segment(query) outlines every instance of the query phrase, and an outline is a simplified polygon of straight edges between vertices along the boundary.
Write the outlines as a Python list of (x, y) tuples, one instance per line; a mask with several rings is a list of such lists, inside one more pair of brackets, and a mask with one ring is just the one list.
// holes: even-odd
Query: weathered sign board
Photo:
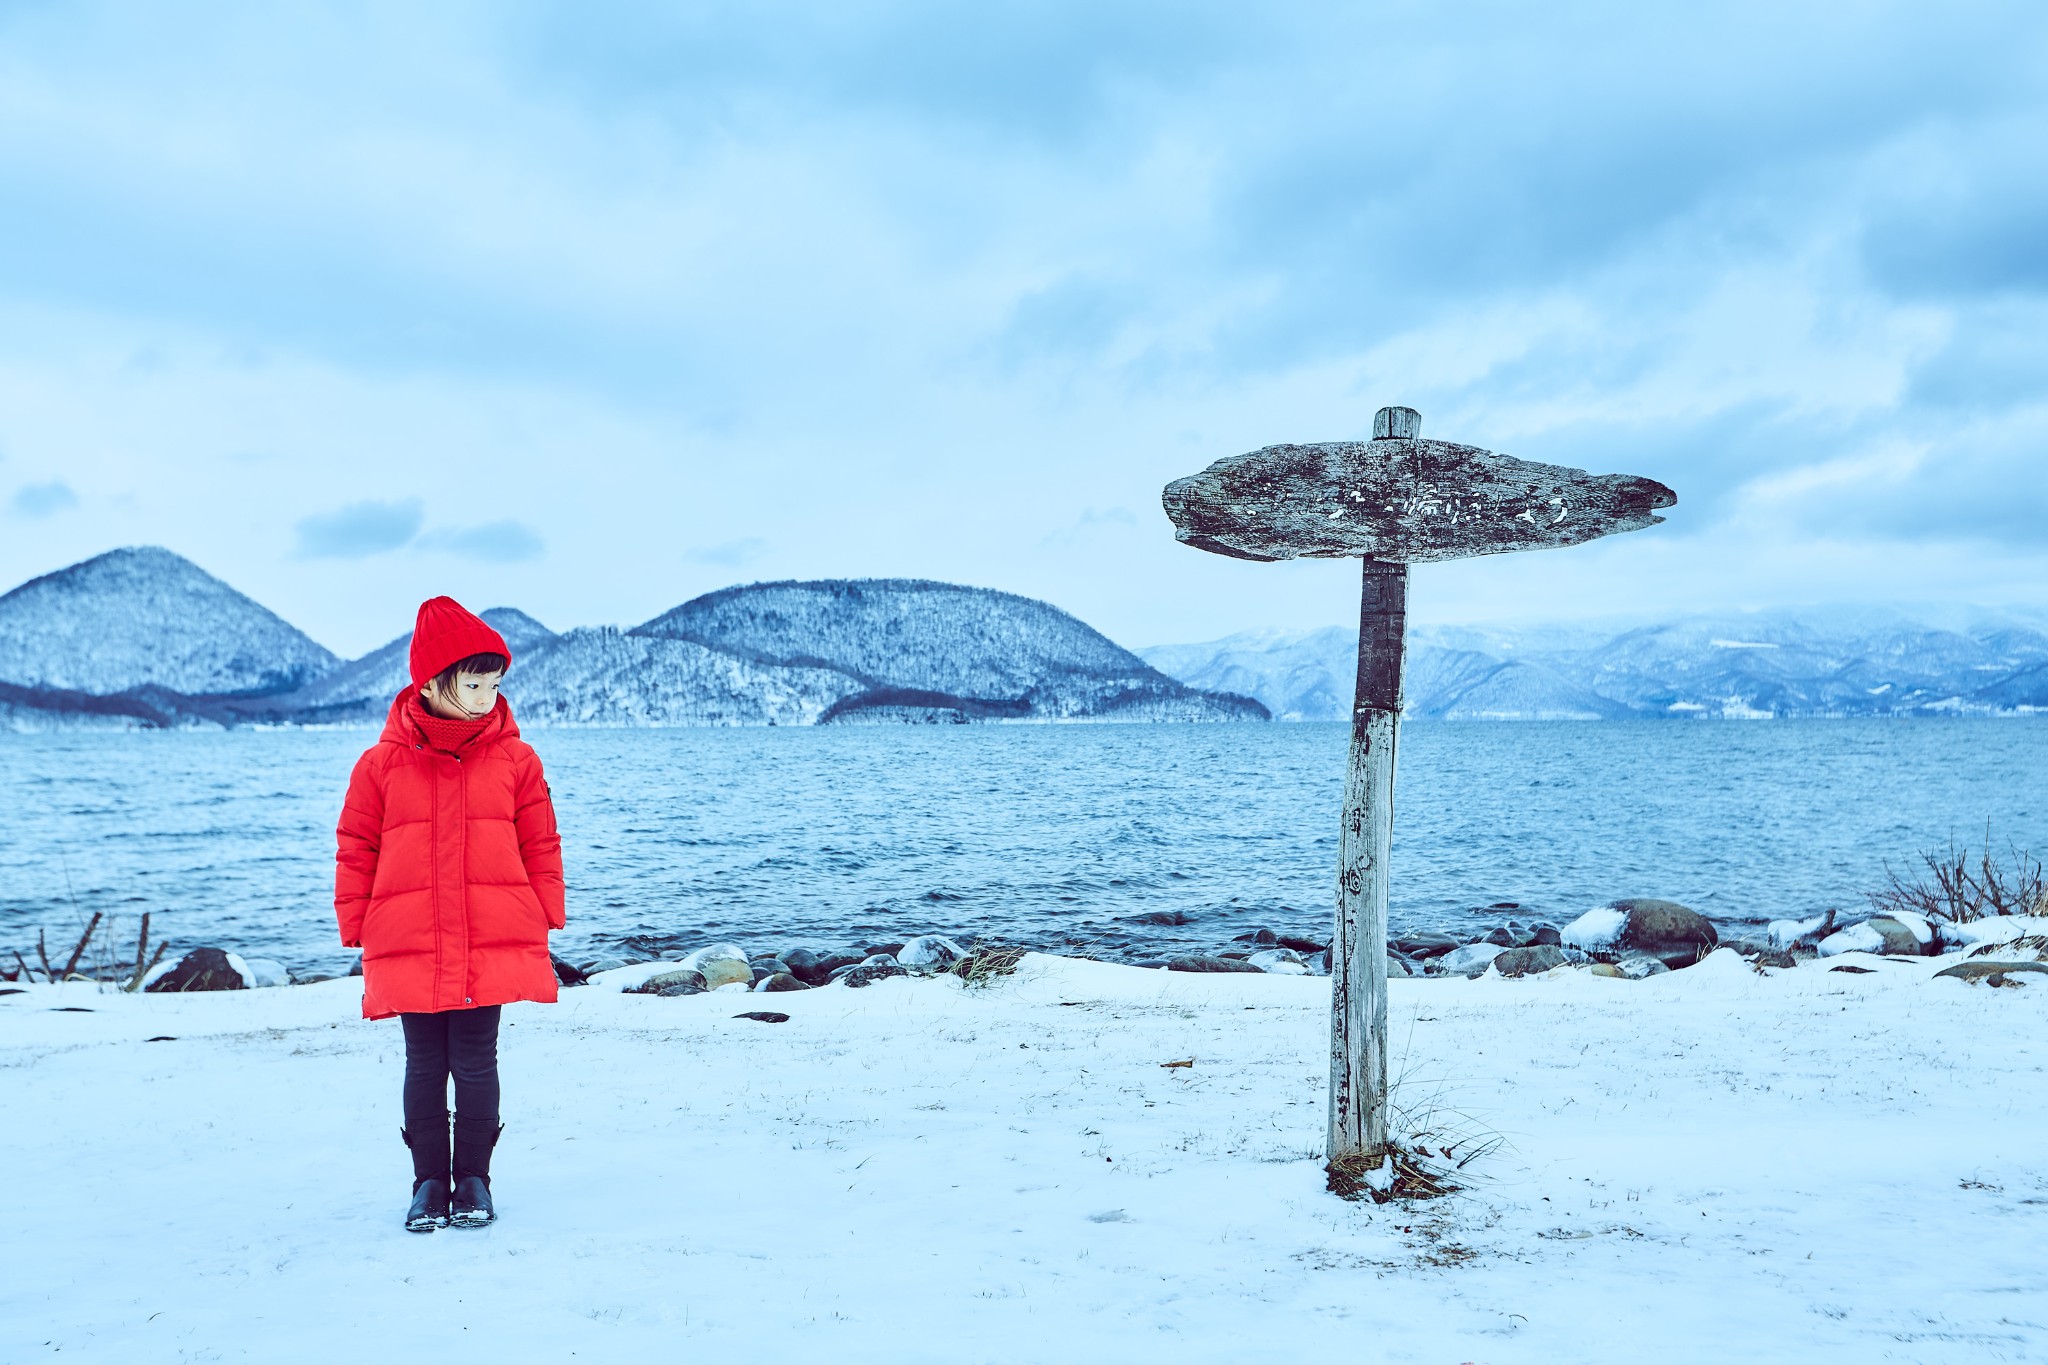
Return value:
[(1218, 461), (1202, 473), (1168, 484), (1162, 500), (1180, 541), (1216, 553), (1251, 560), (1355, 557), (1404, 564), (1571, 545), (1661, 522), (1652, 512), (1675, 504), (1673, 491), (1653, 480), (1616, 475), (1596, 476), (1564, 467), (1529, 462), (1466, 445), (1418, 438), (1419, 416), (1409, 408), (1381, 409), (1374, 440), (1274, 446)]
[(1358, 668), (1340, 847), (1335, 933), (1331, 950), (1332, 1024), (1327, 1158), (1332, 1190), (1384, 1192), (1392, 1180), (1387, 1112), (1386, 1010), (1387, 874), (1402, 681), (1408, 564), (1569, 545), (1660, 523), (1656, 511), (1676, 504), (1674, 492), (1656, 481), (1524, 461), (1470, 446), (1419, 438), (1420, 415), (1406, 407), (1380, 408), (1372, 440), (1272, 446), (1224, 460), (1166, 487), (1162, 501), (1181, 541), (1201, 549), (1246, 560), (1358, 557), (1364, 561)]

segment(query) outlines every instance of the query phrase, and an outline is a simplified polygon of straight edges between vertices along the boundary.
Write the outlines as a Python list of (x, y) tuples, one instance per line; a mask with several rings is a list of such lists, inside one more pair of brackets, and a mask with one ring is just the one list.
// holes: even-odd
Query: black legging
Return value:
[(500, 1087), (497, 1066), (497, 1037), (502, 1006), (495, 1005), (434, 1013), (403, 1013), (401, 1017), (407, 1051), (403, 1093), (406, 1127), (416, 1133), (430, 1132), (447, 1123), (448, 1081), (453, 1076), (458, 1127), (495, 1131), (499, 1123)]

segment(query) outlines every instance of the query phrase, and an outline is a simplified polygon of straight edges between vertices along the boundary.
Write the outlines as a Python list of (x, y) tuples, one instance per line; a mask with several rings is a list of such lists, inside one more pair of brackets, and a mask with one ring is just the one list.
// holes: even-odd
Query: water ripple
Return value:
[[(571, 888), (571, 930), (556, 937), (563, 952), (670, 950), (718, 936), (764, 945), (891, 939), (930, 929), (1138, 957), (1218, 945), (1255, 926), (1312, 937), (1327, 935), (1345, 742), (1341, 725), (535, 732), (558, 804)], [(1668, 895), (1730, 924), (1856, 905), (1892, 862), (1955, 834), (2048, 849), (2048, 725), (2019, 721), (1865, 722), (1412, 725), (1403, 734), (1391, 915), (1395, 926), (1475, 933), (1507, 919), (1564, 921), (1592, 904), (1622, 895)], [(342, 789), (366, 732), (0, 736), (0, 948), (66, 939), (96, 909), (124, 919), (152, 910), (154, 932), (186, 944), (216, 941), (305, 970), (345, 968), (331, 915), (332, 831)]]

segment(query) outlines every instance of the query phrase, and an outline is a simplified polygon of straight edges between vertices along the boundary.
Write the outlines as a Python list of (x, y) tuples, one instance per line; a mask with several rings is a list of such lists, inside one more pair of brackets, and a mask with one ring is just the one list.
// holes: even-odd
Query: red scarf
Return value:
[(436, 715), (427, 709), (420, 694), (414, 693), (409, 708), (412, 721), (430, 745), (439, 750), (457, 755), (479, 738), (495, 719), (495, 711), (473, 720), (448, 719)]

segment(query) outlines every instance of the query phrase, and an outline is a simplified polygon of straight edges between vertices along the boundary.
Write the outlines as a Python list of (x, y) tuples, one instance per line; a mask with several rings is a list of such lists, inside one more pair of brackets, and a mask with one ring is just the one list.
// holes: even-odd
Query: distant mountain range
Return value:
[[(919, 580), (830, 580), (749, 585), (707, 594), (633, 629), (585, 628), (558, 634), (514, 608), (484, 610), (516, 655), (504, 688), (524, 725), (628, 726), (1098, 720), (1209, 721), (1269, 719), (1259, 702), (1178, 683), (1071, 616), (1045, 603), (1007, 593)], [(31, 581), (0, 597), (0, 728), (375, 724), (407, 681), (408, 634), (346, 663), (256, 603), (167, 549), (119, 549)]]
[[(1818, 609), (1700, 617), (1624, 630), (1417, 628), (1410, 631), (1405, 695), (1410, 718), (1459, 720), (1672, 717), (1917, 716), (2048, 712), (2048, 619), (1980, 611), (1936, 626), (1903, 613), (1868, 609)], [(1256, 631), (1203, 644), (1162, 646), (1138, 651), (1151, 665), (1193, 687), (1223, 689), (1257, 698), (1280, 720), (1348, 720), (1356, 666), (1356, 631), (1329, 628), (1306, 632)]]
[[(505, 689), (524, 724), (588, 726), (797, 725), (869, 722), (1346, 720), (1351, 705), (1357, 635), (1349, 629), (1247, 632), (1207, 643), (1127, 651), (1057, 607), (1009, 593), (920, 580), (825, 580), (745, 585), (702, 595), (634, 628), (584, 628), (558, 633), (511, 607), (484, 611), (517, 655)], [(1459, 720), (2000, 714), (2048, 713), (2048, 616), (1965, 611), (1925, 620), (1898, 611), (1819, 609), (1700, 617), (1632, 629), (1415, 627), (1410, 631), (1406, 692), (1410, 718)], [(254, 601), (167, 549), (143, 547), (114, 551), (30, 581), (0, 597), (0, 728), (377, 724), (406, 680), (409, 635), (345, 662)]]

